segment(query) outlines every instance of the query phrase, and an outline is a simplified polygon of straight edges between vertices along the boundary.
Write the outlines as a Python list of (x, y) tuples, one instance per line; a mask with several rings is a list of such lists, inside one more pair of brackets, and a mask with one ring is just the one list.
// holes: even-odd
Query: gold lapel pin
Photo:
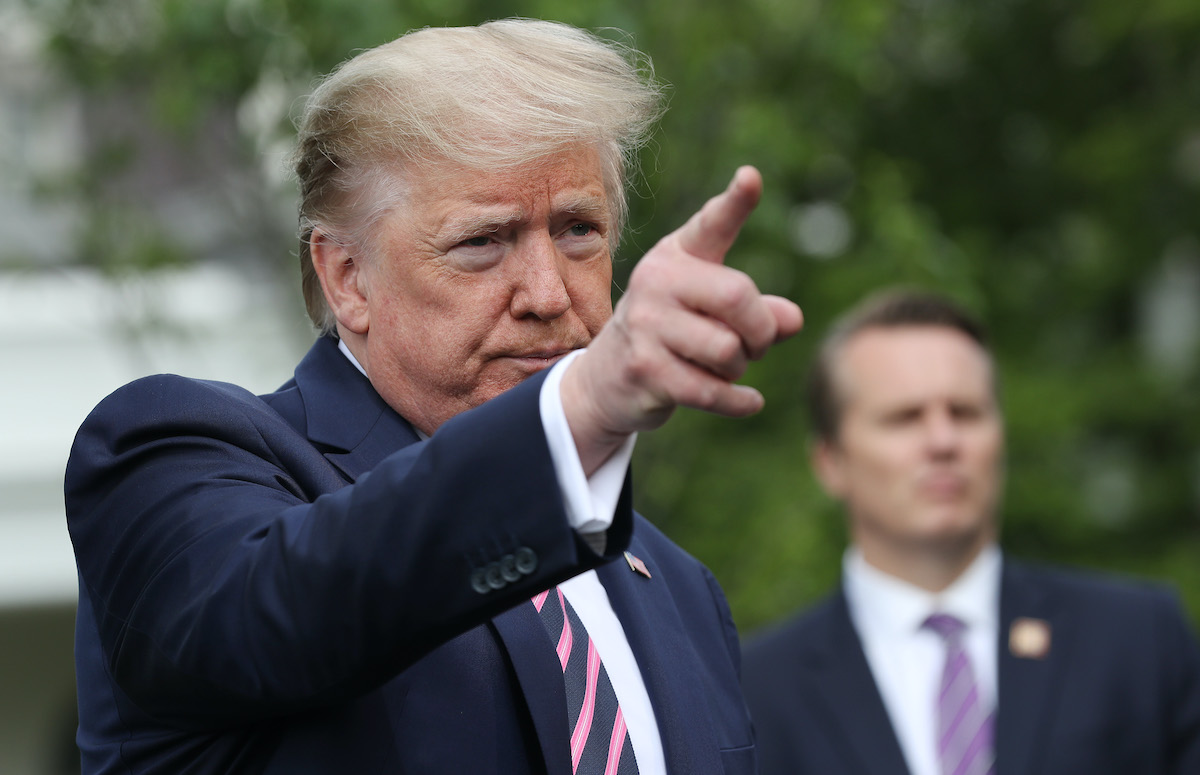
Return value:
[(1040, 660), (1045, 658), (1049, 653), (1051, 645), (1051, 628), (1047, 621), (1034, 618), (1022, 617), (1014, 620), (1010, 628), (1009, 645), (1010, 652), (1014, 657)]
[(651, 575), (645, 563), (628, 551), (624, 551), (624, 556), (631, 570), (644, 576), (649, 579)]

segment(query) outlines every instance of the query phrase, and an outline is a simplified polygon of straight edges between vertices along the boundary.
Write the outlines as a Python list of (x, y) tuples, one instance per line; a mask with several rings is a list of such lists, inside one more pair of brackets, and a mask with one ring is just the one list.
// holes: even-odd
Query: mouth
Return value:
[(558, 348), (509, 354), (505, 359), (518, 364), (529, 371), (538, 371), (546, 369), (554, 365), (576, 349), (577, 348)]
[(968, 481), (963, 477), (951, 475), (936, 475), (925, 478), (921, 483), (921, 490), (929, 498), (936, 501), (952, 501), (962, 498), (968, 490)]

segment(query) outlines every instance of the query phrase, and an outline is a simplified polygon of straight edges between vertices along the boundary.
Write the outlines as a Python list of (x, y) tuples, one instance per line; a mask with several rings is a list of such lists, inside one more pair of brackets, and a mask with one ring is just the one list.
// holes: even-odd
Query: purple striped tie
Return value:
[(946, 657), (939, 690), (937, 715), (938, 753), (942, 775), (990, 775), (994, 774), (993, 713), (984, 708), (968, 656), (962, 644), (963, 622), (952, 616), (944, 614), (933, 614), (922, 625), (935, 632), (945, 641)]
[[(628, 740), (627, 728), (613, 688), (594, 644), (576, 613), (559, 588), (540, 593), (532, 599), (556, 647), (566, 686), (568, 724), (571, 734), (572, 771), (578, 775), (636, 775), (638, 771), (632, 747)], [(546, 604), (552, 592), (558, 602)]]

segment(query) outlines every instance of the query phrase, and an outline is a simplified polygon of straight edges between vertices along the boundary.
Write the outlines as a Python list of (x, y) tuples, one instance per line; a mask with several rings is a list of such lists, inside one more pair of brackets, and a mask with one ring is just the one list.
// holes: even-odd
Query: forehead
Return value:
[(608, 207), (599, 154), (591, 147), (577, 147), (526, 162), (493, 168), (477, 169), (446, 162), (421, 165), (405, 175), (409, 207), (453, 210), (459, 206), (517, 208), (523, 213), (528, 210), (548, 207), (553, 210), (595, 209)]
[(955, 329), (941, 326), (900, 326), (896, 327), (871, 327), (852, 335), (843, 345), (834, 370), (834, 376), (844, 404), (881, 407), (909, 402), (920, 402), (942, 398), (956, 398), (966, 400), (987, 400), (993, 396), (993, 368), (990, 357), (982, 347), (967, 335)]

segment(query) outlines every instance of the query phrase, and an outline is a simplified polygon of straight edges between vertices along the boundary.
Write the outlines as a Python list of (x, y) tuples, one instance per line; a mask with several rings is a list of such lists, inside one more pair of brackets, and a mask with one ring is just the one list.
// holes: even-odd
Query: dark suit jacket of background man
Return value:
[[(1193, 775), (1200, 773), (1200, 649), (1172, 593), (1147, 585), (1122, 584), (1085, 575), (1018, 565), (1006, 560), (1002, 571), (996, 741), (997, 775)], [(907, 767), (849, 615), (846, 599), (840, 591), (805, 614), (746, 644), (742, 679), (757, 732), (762, 775), (905, 775)], [(1012, 623), (1021, 616), (1048, 622), (1051, 634), (1048, 654), (1042, 659), (1016, 657), (1007, 644)]]
[[(319, 339), (283, 389), (259, 399), (235, 386), (162, 375), (141, 380), (105, 399), (81, 428), (67, 470), (67, 510), (81, 575), (76, 649), (85, 773), (389, 773), (571, 773), (562, 671), (544, 626), (526, 598), (594, 565), (629, 639), (656, 714), (668, 768), (676, 773), (753, 773), (755, 750), (737, 680), (738, 640), (723, 596), (709, 572), (631, 510), (628, 478), (603, 558), (591, 552), (568, 525), (538, 411), (541, 375), (445, 424), (425, 443), (387, 406), (329, 338)], [(626, 547), (647, 565), (651, 578), (634, 572), (620, 556)]]

